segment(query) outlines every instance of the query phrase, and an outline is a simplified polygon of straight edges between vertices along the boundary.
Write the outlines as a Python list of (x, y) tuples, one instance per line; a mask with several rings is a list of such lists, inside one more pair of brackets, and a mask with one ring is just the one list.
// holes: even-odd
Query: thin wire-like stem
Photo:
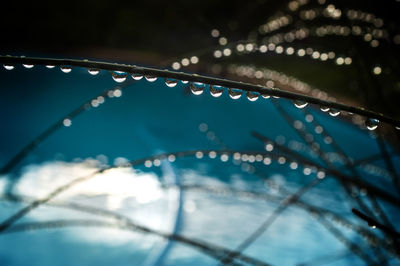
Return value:
[(319, 218), (320, 222), (324, 225), (326, 229), (332, 232), (351, 252), (363, 259), (366, 264), (369, 265), (374, 265), (376, 266), (381, 265), (380, 264), (372, 260), (368, 254), (361, 248), (359, 247), (354, 243), (348, 240), (343, 234), (343, 233), (336, 228), (331, 225), (326, 219), (320, 216)]
[(374, 219), (366, 215), (358, 210), (353, 208), (352, 211), (353, 213), (361, 219), (367, 222), (369, 226), (375, 227), (380, 229), (385, 232), (389, 235), (393, 237), (400, 238), (400, 233), (396, 231), (395, 231), (391, 228), (380, 223)]
[[(26, 222), (15, 225), (4, 232), (5, 234), (14, 233), (19, 233), (27, 231), (46, 229), (54, 228), (53, 229), (68, 227), (97, 227), (114, 228), (122, 230), (134, 231), (138, 231), (143, 233), (152, 234), (166, 239), (170, 239), (179, 242), (197, 249), (206, 254), (218, 260), (225, 254), (227, 254), (232, 251), (226, 248), (202, 241), (189, 238), (176, 234), (171, 234), (152, 229), (135, 223), (128, 218), (118, 214), (114, 214), (112, 218), (118, 218), (119, 221), (115, 222), (107, 222), (99, 220), (87, 219), (71, 219), (55, 220), (35, 222)], [(244, 255), (236, 257), (241, 261), (255, 265), (270, 265), (252, 257)], [(86, 211), (92, 209), (92, 211), (96, 212), (100, 211), (98, 209), (90, 207), (85, 207)], [(108, 214), (112, 214), (110, 211)], [(101, 212), (105, 211), (100, 210)]]
[(400, 178), (398, 174), (397, 173), (392, 161), (391, 157), (390, 157), (385, 144), (383, 137), (383, 135), (378, 132), (377, 137), (376, 139), (383, 158), (387, 169), (398, 192), (400, 195)]
[(283, 200), (281, 203), (255, 231), (248, 237), (243, 241), (241, 243), (234, 251), (220, 261), (223, 264), (229, 264), (237, 255), (242, 254), (243, 250), (245, 249), (266, 231), (279, 216), (288, 206), (294, 202), (310, 189), (322, 181), (321, 179), (315, 178), (308, 183), (293, 194)]
[[(349, 169), (353, 176), (356, 180), (360, 180), (361, 177), (349, 157), (336, 141), (329, 133), (325, 128), (321, 133), (325, 138), (329, 137), (332, 141), (330, 145), (331, 145), (344, 162), (346, 168)], [(374, 208), (372, 209), (376, 210), (376, 214), (371, 211), (364, 203), (361, 199), (357, 198), (355, 199), (361, 208), (375, 217), (376, 216), (380, 218), (389, 226), (391, 226), (390, 222), (387, 218), (385, 214), (373, 196), (369, 195), (368, 194), (368, 198), (372, 204)], [(313, 117), (311, 123), (315, 130), (316, 126), (321, 126), (321, 122), (318, 122), (317, 118)], [(312, 115), (305, 109), (301, 109), (302, 114), (306, 117), (308, 115)], [(378, 252), (378, 257), (382, 257), (383, 255), (379, 253), (379, 249), (374, 249), (375, 252)], [(386, 262), (386, 258), (382, 258), (385, 260)], [(326, 156), (323, 157), (326, 158)]]
[[(292, 127), (299, 137), (309, 146), (311, 150), (317, 154), (327, 166), (330, 169), (334, 169), (335, 167), (328, 157), (326, 153), (321, 149), (319, 145), (315, 145), (315, 142), (311, 139), (307, 138), (307, 131), (305, 128), (301, 129), (294, 126)], [(289, 125), (293, 125), (295, 124), (293, 119), (279, 103), (275, 100), (273, 100), (274, 105), (279, 112)], [(360, 198), (356, 197), (355, 199), (359, 206), (365, 211), (373, 215), (372, 211), (368, 208)], [(340, 181), (347, 195), (351, 200), (351, 188), (346, 182)], [(354, 175), (353, 179), (360, 180), (355, 177)], [(353, 175), (355, 174), (353, 170)]]
[[(261, 225), (236, 248), (235, 251), (224, 258), (221, 262), (223, 264), (231, 264), (232, 258), (234, 258), (235, 254), (240, 254), (267, 230), (272, 224), (279, 216), (289, 205), (297, 203), (299, 201), (299, 197), (316, 184), (312, 184), (312, 186), (305, 186), (297, 191), (297, 193), (292, 194), (284, 189), (280, 189), (280, 192), (283, 192), (287, 195), (282, 198), (281, 196), (279, 200), (280, 204), (262, 225)], [(323, 215), (317, 208), (309, 206), (306, 203), (304, 209), (310, 212), (314, 213), (318, 215)], [(226, 144), (217, 136), (212, 140), (218, 146), (226, 148)], [(254, 170), (254, 174), (264, 180), (264, 175), (262, 175), (257, 167), (253, 167), (255, 171)], [(315, 182), (321, 182), (321, 180), (316, 177)], [(333, 235), (339, 239), (342, 239), (342, 236)], [(206, 134), (209, 130), (209, 129), (204, 132)], [(249, 193), (244, 192), (246, 196)], [(339, 220), (343, 220), (341, 216)], [(329, 231), (333, 234), (335, 232)], [(215, 135), (215, 132), (212, 134)]]
[[(50, 193), (44, 198), (36, 200), (13, 215), (8, 218), (0, 224), (0, 233), (5, 230), (18, 220), (35, 208), (49, 201), (61, 193), (77, 184), (81, 183), (95, 177), (96, 175), (115, 168), (124, 167), (131, 167), (142, 164), (149, 160), (161, 159), (165, 159), (172, 155), (177, 157), (194, 156), (199, 150), (193, 150), (181, 152), (165, 153), (150, 156), (145, 158), (134, 160), (122, 165), (105, 167), (88, 175), (77, 178), (64, 185), (59, 187)], [(340, 180), (350, 182), (363, 187), (367, 188), (370, 192), (375, 194), (383, 199), (388, 201), (396, 205), (400, 206), (400, 200), (381, 190), (368, 184), (363, 181), (358, 181), (358, 184), (353, 181), (351, 177), (348, 177), (338, 171), (327, 169), (327, 174), (331, 173)], [(200, 150), (204, 154), (209, 154), (210, 152), (214, 152), (218, 155), (228, 154), (232, 155), (235, 151), (228, 151)], [(313, 165), (319, 168), (323, 168), (311, 161), (307, 160), (303, 160), (305, 165)], [(261, 152), (245, 152), (248, 154), (264, 154)], [(268, 154), (272, 158), (276, 158), (279, 156)]]
[[(312, 215), (329, 215), (335, 217), (335, 220), (339, 221), (343, 224), (346, 224), (348, 228), (352, 228), (354, 230), (368, 241), (372, 239), (376, 242), (381, 243), (381, 246), (387, 246), (385, 242), (377, 240), (375, 236), (365, 229), (358, 228), (354, 225), (350, 223), (342, 217), (338, 215), (329, 212), (321, 211), (319, 208), (312, 206), (297, 199), (293, 204), (302, 207)], [(196, 188), (194, 189), (206, 190), (206, 192), (223, 193), (233, 193), (237, 197), (248, 197), (248, 196), (257, 198), (261, 196), (267, 197), (268, 200), (272, 200), (276, 201), (283, 202), (284, 198), (283, 197), (289, 198), (292, 194), (282, 187), (278, 190), (282, 196), (276, 197), (264, 193), (244, 191), (238, 191), (236, 188), (234, 191), (225, 189), (221, 192), (220, 189), (213, 188), (200, 185), (195, 186), (191, 185), (192, 186), (185, 186), (185, 189), (189, 188), (191, 189)], [(227, 147), (223, 140), (215, 134), (216, 133), (208, 128), (203, 133), (207, 135), (211, 131), (215, 137), (212, 140), (213, 143), (222, 148), (226, 148)], [(262, 173), (256, 163), (256, 165), (253, 168), (253, 174), (263, 180), (267, 179)], [(265, 231), (260, 230), (256, 230), (252, 235), (254, 240)], [(398, 257), (397, 251), (392, 248), (391, 246), (386, 249), (390, 251)], [(344, 237), (333, 235), (337, 238), (342, 240)], [(384, 257), (379, 252), (378, 257)], [(243, 162), (238, 165), (246, 164)], [(334, 233), (332, 230), (328, 232)], [(251, 241), (247, 244), (250, 245)]]
[(370, 118), (374, 118), (380, 121), (388, 123), (394, 126), (400, 127), (400, 121), (376, 112), (360, 108), (323, 100), (309, 96), (282, 90), (274, 88), (274, 89), (257, 85), (224, 79), (210, 77), (194, 74), (190, 74), (166, 70), (130, 65), (91, 61), (82, 60), (43, 58), (6, 56), (0, 56), (0, 63), (9, 65), (22, 64), (45, 65), (66, 66), (72, 66), (88, 68), (93, 68), (111, 71), (120, 71), (133, 74), (133, 73), (159, 77), (175, 79), (217, 85), (229, 88), (241, 89), (241, 90), (274, 96), (282, 97), (293, 100), (298, 100), (321, 106), (324, 106), (341, 110), (364, 116)]
[(351, 177), (334, 168), (327, 168), (299, 154), (284, 146), (279, 144), (264, 136), (257, 132), (253, 132), (252, 135), (256, 138), (265, 143), (273, 143), (274, 147), (275, 147), (282, 151), (304, 165), (313, 166), (326, 172), (326, 175), (332, 176), (342, 182), (356, 186), (360, 189), (364, 188), (370, 193), (383, 199), (388, 202), (392, 203), (396, 206), (400, 207), (400, 199), (379, 188), (374, 186), (370, 184), (364, 180), (355, 180)]

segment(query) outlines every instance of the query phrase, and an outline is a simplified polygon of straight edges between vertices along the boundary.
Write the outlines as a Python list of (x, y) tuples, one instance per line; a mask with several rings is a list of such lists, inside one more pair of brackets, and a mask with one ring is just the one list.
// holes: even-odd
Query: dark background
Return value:
[[(244, 57), (233, 56), (219, 60), (222, 65), (230, 63), (251, 64), (278, 70), (296, 77), (330, 93), (345, 103), (362, 106), (399, 118), (397, 103), (400, 98), (399, 65), (399, 45), (393, 44), (393, 37), (400, 33), (399, 20), (400, 2), (395, 0), (381, 1), (328, 1), (322, 6), (315, 0), (311, 0), (294, 13), (288, 9), (288, 1), (270, 1), (266, 0), (250, 1), (125, 1), (101, 1), (78, 1), (70, 2), (56, 1), (3, 3), (0, 27), (1, 33), (1, 54), (83, 58), (96, 59), (114, 62), (126, 62), (170, 69), (172, 61), (181, 59), (183, 55), (194, 54), (198, 51), (209, 49), (209, 53), (202, 57), (199, 64), (182, 70), (212, 75), (210, 69), (216, 60), (212, 56), (213, 47), (218, 47), (217, 39), (211, 37), (210, 32), (215, 28), (231, 42), (242, 40), (260, 41), (260, 37), (255, 35), (259, 26), (270, 20), (274, 16), (281, 14), (291, 14), (295, 22), (272, 33), (286, 32), (303, 27), (312, 29), (320, 25), (330, 24), (348, 26), (352, 23), (368, 28), (366, 23), (349, 21), (345, 15), (346, 10), (351, 9), (372, 13), (384, 20), (384, 28), (388, 33), (387, 39), (381, 40), (378, 48), (373, 48), (361, 38), (333, 36), (318, 38), (311, 36), (303, 40), (292, 42), (293, 47), (308, 46), (323, 50), (330, 50), (353, 57), (353, 65), (345, 68), (324, 62), (290, 56), (271, 54), (267, 59), (256, 54)], [(324, 18), (320, 18), (309, 21), (300, 20), (298, 11), (318, 7), (326, 7), (329, 3), (342, 10), (342, 18), (334, 21)], [(375, 65), (382, 66), (383, 74), (378, 77), (372, 75), (371, 71)], [(228, 77), (236, 80), (240, 77)]]

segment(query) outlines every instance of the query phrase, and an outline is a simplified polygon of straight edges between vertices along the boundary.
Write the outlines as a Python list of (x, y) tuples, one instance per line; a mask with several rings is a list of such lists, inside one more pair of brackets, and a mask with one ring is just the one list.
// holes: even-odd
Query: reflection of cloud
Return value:
[[(73, 186), (55, 197), (54, 201), (78, 202), (82, 204), (119, 212), (130, 217), (154, 229), (161, 229), (167, 231), (171, 226), (169, 219), (168, 199), (170, 192), (162, 190), (159, 180), (155, 174), (138, 172), (130, 168), (114, 168), (101, 173), (86, 181)], [(21, 177), (14, 187), (14, 194), (30, 197), (34, 199), (44, 198), (53, 191), (77, 178), (89, 175), (98, 171), (101, 163), (97, 160), (86, 160), (82, 162), (69, 163), (58, 161), (44, 163), (40, 165), (30, 165), (25, 168)], [(79, 241), (117, 245), (125, 244), (129, 242), (138, 242), (143, 236), (113, 229), (95, 228), (76, 228), (72, 230), (63, 230), (64, 233)], [(32, 211), (27, 217), (38, 221), (64, 219), (111, 219), (44, 205)], [(147, 238), (137, 243), (139, 249), (154, 245), (155, 238)], [(5, 190), (6, 179), (0, 179), (0, 193)]]
[[(156, 230), (170, 233), (174, 227), (178, 198), (178, 189), (175, 185), (163, 191), (157, 176), (153, 173), (138, 172), (130, 168), (116, 168), (104, 172), (85, 182), (80, 183), (57, 196), (54, 201), (70, 201), (115, 211), (129, 217), (137, 223)], [(232, 194), (214, 194), (206, 192), (186, 190), (184, 194), (184, 203), (183, 226), (179, 234), (229, 248), (234, 249), (270, 216), (279, 203), (270, 201), (239, 197)], [(300, 257), (306, 260), (317, 254), (325, 254), (327, 246), (333, 251), (343, 246), (305, 211), (291, 207), (284, 211), (274, 224), (252, 244), (246, 253), (272, 263), (288, 265), (299, 261)], [(32, 165), (26, 168), (14, 189), (16, 194), (38, 198), (44, 197), (57, 188), (77, 178), (96, 172), (99, 168), (100, 162), (95, 160), (86, 160), (82, 162), (69, 163), (63, 162), (48, 162), (41, 165)], [(145, 253), (161, 240), (157, 237), (144, 236), (114, 229), (94, 228), (75, 228), (71, 230), (61, 230), (62, 234), (77, 242), (87, 242), (94, 245), (105, 244), (110, 246), (123, 245), (132, 245), (135, 250), (146, 249)], [(200, 184), (214, 188), (225, 188), (228, 184), (232, 188), (247, 190), (259, 189), (267, 190), (263, 182), (246, 180), (240, 173), (230, 173), (230, 182), (223, 182), (218, 177), (200, 173), (196, 170), (180, 169), (178, 173), (181, 182), (185, 184)], [(111, 221), (111, 219), (78, 212), (55, 208), (47, 205), (34, 210), (27, 218), (38, 221), (60, 219), (104, 219)], [(183, 245), (175, 245), (168, 257), (173, 260), (195, 259), (199, 254), (199, 250), (189, 249)], [(287, 179), (282, 175), (272, 174), (269, 178), (279, 186), (296, 190), (301, 185)], [(47, 234), (39, 233), (34, 237), (46, 239)], [(5, 185), (4, 179), (0, 179), (0, 189), (4, 189)], [(342, 203), (330, 201), (333, 209)], [(273, 194), (280, 193), (277, 189), (269, 192)], [(318, 198), (322, 203), (329, 199)], [(47, 247), (53, 252), (57, 247)], [(165, 176), (169, 172), (163, 171)], [(169, 178), (164, 176), (164, 181)]]
[[(157, 178), (154, 174), (137, 173), (131, 168), (115, 168), (106, 171), (87, 181), (80, 183), (57, 196), (58, 199), (70, 199), (77, 196), (83, 196), (90, 197), (102, 195), (107, 196), (107, 207), (110, 209), (116, 209), (120, 208), (124, 199), (129, 198), (135, 199), (137, 203), (142, 204), (157, 200), (162, 196), (162, 190), (159, 185)], [(51, 162), (40, 165), (29, 166), (25, 171), (15, 188), (14, 193), (38, 198), (45, 197), (48, 193), (78, 177), (86, 176), (99, 170), (95, 160), (89, 160), (79, 163)]]

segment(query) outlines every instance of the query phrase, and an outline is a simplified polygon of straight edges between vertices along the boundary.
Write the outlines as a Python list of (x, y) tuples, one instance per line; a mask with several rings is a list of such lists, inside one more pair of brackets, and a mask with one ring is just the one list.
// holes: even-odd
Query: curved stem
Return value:
[(274, 88), (274, 89), (248, 83), (244, 83), (230, 80), (205, 76), (194, 74), (190, 74), (166, 70), (162, 70), (153, 68), (142, 67), (130, 65), (81, 60), (40, 58), (28, 57), (0, 56), (0, 63), (12, 65), (15, 64), (52, 65), (63, 66), (72, 66), (89, 68), (93, 68), (111, 71), (120, 71), (128, 73), (134, 73), (159, 77), (183, 80), (194, 82), (198, 82), (217, 85), (229, 88), (235, 88), (250, 92), (256, 92), (262, 94), (267, 94), (273, 96), (283, 97), (288, 99), (304, 101), (310, 103), (331, 108), (334, 108), (352, 113), (358, 114), (370, 118), (374, 118), (387, 123), (400, 127), (400, 121), (382, 114), (361, 108), (349, 106), (338, 103), (319, 99), (309, 96), (282, 90)]

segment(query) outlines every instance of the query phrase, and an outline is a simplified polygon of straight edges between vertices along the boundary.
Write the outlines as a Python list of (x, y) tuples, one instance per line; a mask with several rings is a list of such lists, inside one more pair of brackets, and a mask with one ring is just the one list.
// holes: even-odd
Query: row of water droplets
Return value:
[[(125, 82), (130, 75), (133, 79), (137, 81), (141, 80), (143, 77), (149, 82), (153, 82), (157, 80), (158, 76), (149, 75), (145, 75), (137, 73), (128, 74), (128, 73), (120, 71), (111, 71), (111, 75), (113, 80), (118, 83)], [(181, 80), (181, 83), (189, 85), (191, 92), (195, 95), (202, 95), (206, 87), (206, 84), (199, 82), (190, 82)], [(259, 99), (260, 96), (265, 99), (272, 97), (267, 93), (261, 93), (250, 91), (246, 91), (246, 97), (248, 100), (253, 102)], [(223, 86), (209, 84), (209, 92), (214, 97), (221, 97), (225, 89)], [(236, 100), (241, 98), (244, 91), (236, 88), (228, 88), (227, 90), (230, 98)], [(367, 129), (374, 130), (378, 127), (379, 120), (374, 118), (367, 118), (365, 122)], [(341, 112), (339, 109), (320, 106), (321, 111), (326, 112), (333, 117), (338, 116)], [(174, 79), (166, 78), (164, 83), (169, 87), (174, 87), (178, 84), (178, 80)], [(298, 108), (305, 108), (309, 103), (299, 100), (293, 100), (294, 105)], [(100, 96), (96, 99), (92, 100), (92, 106), (96, 107), (104, 102), (104, 97)], [(112, 90), (108, 95), (110, 97), (121, 97), (121, 89)], [(71, 66), (60, 66), (60, 70), (64, 73), (69, 73), (73, 70)], [(94, 68), (89, 68), (88, 73), (94, 76), (99, 74), (101, 70)], [(5, 63), (4, 68), (7, 70), (13, 70), (16, 66)], [(63, 121), (65, 126), (71, 126), (71, 120), (67, 118)], [(25, 68), (30, 69), (35, 66), (32, 64), (22, 64)], [(55, 68), (54, 64), (45, 66), (50, 69)], [(272, 96), (274, 98), (280, 98), (277, 96)], [(400, 129), (398, 126), (396, 129)]]
[[(159, 167), (164, 159), (168, 160), (170, 162), (175, 162), (178, 157), (182, 157), (193, 156), (197, 159), (217, 159), (219, 158), (221, 162), (227, 162), (231, 159), (233, 164), (239, 165), (243, 162), (250, 163), (261, 163), (264, 165), (269, 165), (275, 160), (280, 165), (287, 165), (291, 170), (295, 170), (299, 169), (300, 164), (295, 161), (289, 161), (284, 155), (278, 156), (270, 156), (265, 154), (257, 153), (244, 153), (240, 152), (211, 150), (211, 151), (198, 150), (190, 154), (173, 154), (165, 155), (152, 159), (145, 160), (143, 164), (147, 168), (155, 167)], [(319, 169), (314, 166), (304, 166), (302, 170), (303, 174), (307, 176), (314, 173), (320, 179), (325, 178), (326, 174), (324, 169)], [(251, 173), (251, 167), (245, 167), (244, 171)], [(266, 151), (270, 152), (274, 149), (266, 148)]]

